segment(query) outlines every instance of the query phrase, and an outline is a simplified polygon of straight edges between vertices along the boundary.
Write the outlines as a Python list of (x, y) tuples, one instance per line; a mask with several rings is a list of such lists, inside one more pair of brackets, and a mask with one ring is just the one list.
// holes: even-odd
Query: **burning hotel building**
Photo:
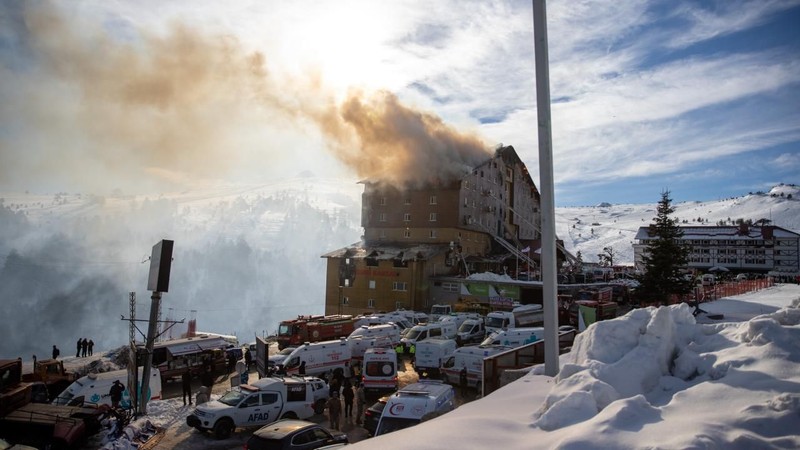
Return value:
[(453, 281), (478, 272), (493, 272), (521, 279), (539, 267), (536, 251), (540, 246), (540, 194), (525, 166), (512, 146), (501, 145), (482, 162), (472, 167), (464, 167), (461, 174), (401, 186), (372, 179), (364, 181), (361, 222), (364, 229), (363, 241), (322, 255), (327, 262), (325, 314), (367, 314), (400, 309), (428, 311), (433, 304), (455, 302), (464, 293), (462, 283)]

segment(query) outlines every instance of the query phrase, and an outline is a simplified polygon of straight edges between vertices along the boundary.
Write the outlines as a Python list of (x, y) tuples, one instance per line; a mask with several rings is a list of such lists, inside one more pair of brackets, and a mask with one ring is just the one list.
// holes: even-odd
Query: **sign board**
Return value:
[(152, 292), (168, 292), (169, 281), (174, 241), (170, 240), (162, 240), (153, 246), (150, 264), (150, 268), (148, 282), (148, 290)]

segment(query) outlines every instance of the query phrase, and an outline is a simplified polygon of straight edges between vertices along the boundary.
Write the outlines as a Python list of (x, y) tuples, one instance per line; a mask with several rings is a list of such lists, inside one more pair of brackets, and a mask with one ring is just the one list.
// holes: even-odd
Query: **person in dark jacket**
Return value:
[(249, 349), (245, 349), (244, 357), (247, 368), (249, 370), (252, 365), (252, 355)]
[(83, 339), (81, 343), (81, 355), (82, 357), (86, 357), (87, 356), (88, 346), (88, 339), (84, 338)]
[(349, 380), (346, 378), (343, 385), (342, 394), (344, 402), (344, 417), (348, 418), (352, 417), (352, 413), (354, 398), (354, 393), (351, 385)]
[(87, 344), (88, 350), (88, 355), (91, 356), (92, 356), (93, 352), (93, 346), (94, 344), (93, 340), (90, 339)]
[(76, 357), (80, 357), (82, 345), (83, 338), (79, 338), (77, 342), (77, 348)]
[(123, 384), (119, 380), (115, 380), (110, 389), (109, 393), (111, 400), (112, 404), (112, 408), (118, 408), (125, 388)]
[(186, 405), (186, 400), (188, 395), (189, 402), (188, 405), (192, 405), (191, 378), (191, 373), (189, 367), (186, 367), (181, 376), (182, 386), (183, 404)]
[(52, 359), (56, 359), (59, 357), (60, 353), (60, 351), (56, 345), (53, 345), (52, 354)]
[(209, 388), (209, 393), (214, 383), (214, 378), (211, 366), (206, 366), (201, 376), (201, 384)]

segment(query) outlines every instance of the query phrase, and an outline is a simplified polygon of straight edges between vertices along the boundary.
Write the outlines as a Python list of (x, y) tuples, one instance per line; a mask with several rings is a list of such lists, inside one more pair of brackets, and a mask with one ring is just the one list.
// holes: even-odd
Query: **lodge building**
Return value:
[[(689, 268), (704, 272), (713, 267), (724, 267), (732, 273), (756, 273), (775, 276), (800, 276), (800, 234), (775, 226), (751, 226), (744, 224), (738, 226), (680, 227), (683, 233), (682, 242), (692, 250), (689, 256)], [(640, 227), (635, 238), (634, 247), (634, 263), (638, 271), (644, 269), (643, 256), (647, 253), (648, 242), (656, 238), (650, 234), (650, 227)]]
[(538, 265), (534, 250), (540, 247), (540, 194), (525, 166), (512, 146), (499, 146), (483, 163), (467, 169), (460, 178), (438, 180), (421, 187), (396, 187), (374, 180), (363, 181), (361, 225), (364, 229), (363, 241), (322, 255), (327, 261), (325, 314), (356, 314), (403, 309), (427, 311), (438, 300), (433, 293), (441, 290), (443, 279), (462, 278), (472, 273), (486, 271), (519, 273), (521, 267), (530, 272)]

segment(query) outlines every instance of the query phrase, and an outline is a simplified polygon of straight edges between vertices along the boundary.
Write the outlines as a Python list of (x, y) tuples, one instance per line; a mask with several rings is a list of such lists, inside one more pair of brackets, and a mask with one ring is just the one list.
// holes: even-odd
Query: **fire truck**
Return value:
[(299, 315), (297, 319), (282, 321), (279, 326), (278, 330), (277, 339), (278, 345), (281, 350), (289, 346), (297, 346), (307, 342), (316, 342), (336, 339), (349, 336), (355, 329), (354, 325), (355, 321), (351, 315), (307, 316)]

